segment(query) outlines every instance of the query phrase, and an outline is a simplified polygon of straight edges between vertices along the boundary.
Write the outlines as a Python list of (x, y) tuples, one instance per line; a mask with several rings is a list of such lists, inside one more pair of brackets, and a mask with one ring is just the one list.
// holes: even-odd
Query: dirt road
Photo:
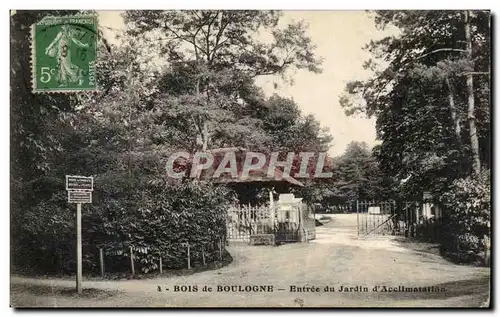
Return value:
[[(428, 246), (422, 247), (422, 251), (415, 251), (387, 236), (357, 239), (355, 215), (334, 215), (332, 221), (317, 229), (317, 239), (308, 243), (282, 245), (277, 247), (238, 245), (232, 245), (227, 248), (235, 260), (229, 266), (213, 271), (208, 271), (192, 275), (144, 280), (112, 281), (84, 281), (85, 293), (79, 296), (73, 293), (74, 280), (50, 279), (35, 279), (13, 276), (11, 280), (11, 306), (88, 307), (116, 306), (195, 307), (291, 307), (348, 307), (379, 306), (388, 307), (401, 306), (420, 307), (479, 307), (488, 300), (490, 269), (455, 265), (428, 251)], [(175, 286), (191, 286), (191, 292), (174, 292)], [(246, 292), (244, 287), (254, 285), (267, 286), (255, 291)], [(223, 286), (241, 286), (235, 291), (225, 292)], [(212, 292), (203, 292), (203, 286), (212, 287)], [(421, 287), (431, 291), (414, 291)], [(291, 291), (299, 289), (308, 291), (304, 292)], [(220, 285), (222, 291), (217, 291)]]

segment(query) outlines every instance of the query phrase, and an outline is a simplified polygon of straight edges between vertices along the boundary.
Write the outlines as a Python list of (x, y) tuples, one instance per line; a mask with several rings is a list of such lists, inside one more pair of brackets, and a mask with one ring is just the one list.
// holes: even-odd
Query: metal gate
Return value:
[(436, 234), (440, 219), (435, 217), (437, 215), (426, 215), (424, 211), (424, 206), (422, 202), (414, 201), (401, 201), (403, 202), (387, 201), (378, 202), (372, 201), (356, 201), (354, 210), (357, 214), (358, 236), (379, 235), (392, 235), (416, 238), (432, 239)]
[(358, 235), (381, 234), (395, 234), (393, 225), (396, 218), (396, 205), (395, 201), (384, 201), (380, 202), (370, 201), (356, 201), (353, 207), (357, 215), (357, 223)]
[(245, 206), (232, 206), (228, 211), (226, 224), (227, 232), (227, 239), (235, 241), (250, 241), (250, 235), (257, 234), (266, 234), (273, 233), (274, 231), (271, 224), (271, 217), (268, 206), (252, 206), (249, 205)]

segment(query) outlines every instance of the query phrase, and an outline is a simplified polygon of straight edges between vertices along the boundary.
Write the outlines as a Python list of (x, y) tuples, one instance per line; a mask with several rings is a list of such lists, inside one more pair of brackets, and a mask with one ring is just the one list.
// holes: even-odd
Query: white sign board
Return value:
[(66, 190), (71, 191), (92, 191), (93, 189), (93, 177), (80, 176), (66, 175)]
[(371, 214), (381, 214), (381, 211), (380, 207), (376, 206), (378, 207), (368, 207), (368, 213)]
[(90, 191), (68, 191), (68, 202), (71, 203), (92, 203), (92, 192)]

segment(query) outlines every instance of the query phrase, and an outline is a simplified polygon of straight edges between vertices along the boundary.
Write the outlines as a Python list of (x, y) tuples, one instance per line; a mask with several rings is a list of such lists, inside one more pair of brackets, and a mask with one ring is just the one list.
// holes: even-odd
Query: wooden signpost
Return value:
[(82, 293), (82, 247), (81, 224), (81, 203), (92, 203), (93, 179), (92, 177), (66, 175), (66, 189), (68, 192), (68, 203), (76, 203), (77, 205), (76, 223), (77, 237), (76, 245), (77, 255), (77, 260), (76, 289), (78, 293)]

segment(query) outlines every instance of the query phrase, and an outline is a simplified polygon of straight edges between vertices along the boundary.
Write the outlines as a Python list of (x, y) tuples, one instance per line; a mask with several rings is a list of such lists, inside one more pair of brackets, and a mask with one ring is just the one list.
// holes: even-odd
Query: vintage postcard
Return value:
[(491, 278), (491, 12), (484, 10), (284, 11), (242, 10), (212, 10), (34, 11), (12, 10), (10, 14), (10, 159), (10, 305), (14, 308), (51, 307), (155, 307), (159, 308), (226, 307), (338, 308), (349, 307), (491, 307)]

